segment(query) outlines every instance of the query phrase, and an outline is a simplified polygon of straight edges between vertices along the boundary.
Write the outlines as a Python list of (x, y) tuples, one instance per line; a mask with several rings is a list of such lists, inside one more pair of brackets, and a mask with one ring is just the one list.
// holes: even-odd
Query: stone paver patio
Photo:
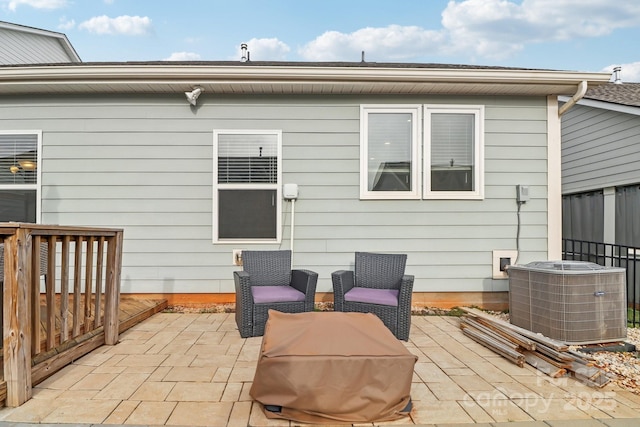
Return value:
[[(73, 363), (35, 387), (32, 399), (20, 407), (0, 409), (0, 421), (4, 423), (44, 423), (195, 426), (288, 426), (294, 423), (266, 419), (258, 403), (253, 402), (248, 394), (258, 358), (261, 337), (240, 339), (232, 314), (195, 314), (159, 313), (123, 333), (119, 345), (101, 347)], [(556, 426), (640, 426), (640, 397), (611, 384), (599, 389), (590, 388), (568, 377), (552, 379), (530, 367), (520, 368), (463, 335), (455, 317), (414, 316), (407, 349), (419, 357), (415, 369), (412, 387), (413, 410), (410, 418), (386, 424), (409, 425), (476, 424), (483, 427), (505, 422), (529, 427)]]

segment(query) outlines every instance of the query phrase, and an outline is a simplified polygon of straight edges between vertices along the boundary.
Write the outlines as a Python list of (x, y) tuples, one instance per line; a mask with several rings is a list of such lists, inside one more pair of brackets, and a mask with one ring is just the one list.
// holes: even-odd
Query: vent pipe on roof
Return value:
[(586, 81), (581, 81), (578, 86), (578, 89), (574, 95), (563, 105), (562, 105), (558, 111), (558, 116), (561, 116), (567, 111), (581, 99), (583, 98), (587, 90), (588, 85)]
[(240, 47), (241, 47), (241, 62), (247, 62), (248, 60), (248, 46), (246, 43), (242, 43)]
[(614, 83), (617, 84), (621, 84), (623, 83), (621, 77), (621, 66), (616, 66), (618, 67), (614, 67), (613, 72)]

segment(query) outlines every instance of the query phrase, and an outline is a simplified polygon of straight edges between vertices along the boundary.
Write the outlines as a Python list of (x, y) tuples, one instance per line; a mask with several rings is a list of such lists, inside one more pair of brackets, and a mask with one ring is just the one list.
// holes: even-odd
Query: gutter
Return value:
[(579, 101), (583, 98), (587, 90), (588, 86), (587, 81), (584, 80), (579, 83), (578, 88), (575, 94), (558, 110), (558, 116), (560, 117), (571, 108)]
[(201, 87), (209, 93), (266, 93), (287, 94), (292, 93), (355, 94), (447, 94), (532, 96), (568, 95), (574, 92), (576, 83), (581, 82), (596, 86), (609, 80), (610, 74), (559, 71), (510, 69), (459, 69), (432, 67), (403, 67), (307, 66), (300, 64), (280, 66), (256, 64), (252, 66), (237, 64), (135, 64), (125, 63), (48, 65), (0, 67), (0, 94), (41, 93), (95, 93), (99, 92), (120, 93), (172, 93), (190, 90), (195, 86)]
[(353, 67), (257, 66), (253, 67), (241, 66), (173, 65), (132, 65), (125, 63), (121, 64), (91, 65), (77, 64), (69, 65), (55, 64), (42, 66), (0, 67), (0, 82), (19, 81), (35, 81), (47, 79), (49, 81), (105, 81), (112, 82), (121, 80), (128, 81), (176, 81), (195, 78), (206, 78), (214, 82), (219, 80), (238, 81), (250, 81), (299, 80), (316, 82), (329, 81), (435, 82), (456, 83), (470, 82), (479, 84), (488, 83), (503, 83), (526, 85), (566, 85), (577, 80), (590, 81), (597, 83), (608, 81), (610, 75), (602, 73), (581, 73), (538, 70), (451, 69), (435, 68), (407, 68), (381, 67), (375, 68)]

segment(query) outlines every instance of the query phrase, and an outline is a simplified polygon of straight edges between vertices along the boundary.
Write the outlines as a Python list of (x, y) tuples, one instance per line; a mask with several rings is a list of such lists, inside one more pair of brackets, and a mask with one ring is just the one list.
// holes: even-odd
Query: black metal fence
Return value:
[(627, 296), (628, 314), (628, 325), (636, 327), (640, 325), (640, 248), (622, 245), (567, 239), (563, 239), (563, 245), (562, 256), (564, 260), (568, 260), (589, 261), (604, 266), (621, 267), (626, 269)]

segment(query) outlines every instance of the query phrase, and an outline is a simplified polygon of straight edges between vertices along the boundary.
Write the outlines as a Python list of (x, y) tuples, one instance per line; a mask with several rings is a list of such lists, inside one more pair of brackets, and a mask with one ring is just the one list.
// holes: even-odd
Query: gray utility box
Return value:
[(510, 266), (507, 270), (509, 278), (509, 302), (510, 320), (512, 324), (569, 344), (582, 344), (614, 342), (626, 339), (627, 310), (626, 305), (626, 276), (624, 268), (606, 267), (594, 263), (577, 261), (544, 261)]

